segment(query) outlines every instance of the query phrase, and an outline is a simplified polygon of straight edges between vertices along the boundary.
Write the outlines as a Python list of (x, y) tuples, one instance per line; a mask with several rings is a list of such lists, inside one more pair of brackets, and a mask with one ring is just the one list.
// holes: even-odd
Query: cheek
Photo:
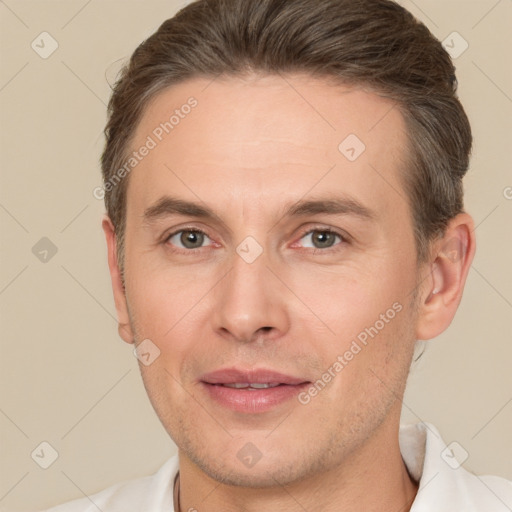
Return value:
[(331, 407), (340, 400), (351, 410), (365, 410), (358, 400), (370, 400), (365, 407), (379, 409), (380, 396), (388, 404), (399, 394), (410, 364), (414, 342), (414, 310), (410, 304), (410, 293), (414, 280), (413, 270), (402, 265), (382, 262), (369, 263), (366, 272), (356, 269), (336, 273), (330, 272), (298, 273), (293, 284), (318, 318), (318, 332), (313, 332), (311, 321), (298, 319), (304, 332), (309, 332), (307, 349), (319, 356), (322, 368), (317, 377), (327, 385), (323, 394), (323, 384), (319, 383), (312, 392), (311, 398), (318, 396), (315, 407)]
[[(291, 288), (303, 304), (302, 310), (306, 313), (308, 309), (315, 314), (319, 328), (324, 328), (327, 336), (331, 335), (333, 340), (339, 340), (342, 346), (347, 340), (355, 337), (361, 332), (378, 322), (377, 328), (382, 331), (382, 321), (388, 324), (388, 320), (394, 320), (398, 309), (402, 309), (410, 299), (408, 296), (413, 287), (414, 275), (411, 268), (407, 268), (400, 262), (395, 263), (384, 259), (369, 261), (362, 265), (348, 265), (338, 269), (300, 268), (293, 269), (289, 275), (290, 290)], [(304, 314), (304, 320), (312, 317), (308, 314)], [(291, 320), (300, 321), (300, 317)]]
[[(364, 424), (370, 418), (382, 416), (402, 394), (409, 369), (414, 345), (414, 333), (411, 325), (413, 312), (411, 308), (396, 306), (383, 312), (385, 320), (370, 320), (364, 325), (364, 319), (354, 336), (341, 334), (332, 346), (323, 353), (324, 368), (314, 385), (315, 390), (310, 390), (312, 406), (316, 411), (334, 410), (333, 415), (337, 417), (342, 424), (352, 424), (364, 430)], [(325, 390), (322, 382), (328, 381)], [(303, 396), (303, 400), (308, 400), (309, 396)]]
[[(212, 285), (209, 280), (201, 278), (189, 269), (171, 268), (159, 269), (155, 267), (150, 271), (144, 269), (140, 272), (126, 272), (131, 278), (126, 284), (128, 301), (138, 336), (159, 340), (165, 340), (173, 337), (175, 331), (179, 331), (183, 323), (197, 325), (196, 319), (199, 311), (198, 307)], [(186, 343), (187, 339), (182, 339), (181, 343)]]

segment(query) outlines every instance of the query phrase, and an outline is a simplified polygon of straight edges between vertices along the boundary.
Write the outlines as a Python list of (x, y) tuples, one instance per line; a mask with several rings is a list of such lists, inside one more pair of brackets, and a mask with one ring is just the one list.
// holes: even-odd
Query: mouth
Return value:
[(229, 368), (204, 375), (200, 380), (209, 398), (222, 407), (239, 412), (250, 413), (260, 413), (268, 411), (282, 405), (292, 399), (311, 383), (305, 379), (266, 369), (254, 370), (242, 370), (235, 368)]
[(287, 385), (280, 383), (225, 383), (221, 384), (211, 384), (216, 385), (237, 389), (255, 390), (258, 389), (266, 389), (275, 387), (283, 385)]

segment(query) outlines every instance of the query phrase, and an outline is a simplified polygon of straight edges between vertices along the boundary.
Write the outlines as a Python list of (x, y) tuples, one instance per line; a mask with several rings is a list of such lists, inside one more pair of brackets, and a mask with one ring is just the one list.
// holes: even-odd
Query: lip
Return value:
[(292, 376), (268, 369), (256, 369), (244, 370), (236, 368), (229, 368), (219, 370), (203, 375), (200, 380), (210, 384), (222, 384), (245, 383), (275, 383), (291, 385), (296, 385), (308, 382), (306, 379)]
[[(312, 383), (302, 378), (296, 377), (278, 372), (269, 369), (245, 370), (234, 368), (228, 368), (205, 374), (201, 379), (201, 383), (208, 397), (218, 404), (233, 411), (252, 414), (267, 412), (294, 398), (306, 387)], [(262, 383), (281, 384), (275, 387), (259, 389), (241, 389), (226, 387), (220, 384), (232, 384), (235, 383)]]

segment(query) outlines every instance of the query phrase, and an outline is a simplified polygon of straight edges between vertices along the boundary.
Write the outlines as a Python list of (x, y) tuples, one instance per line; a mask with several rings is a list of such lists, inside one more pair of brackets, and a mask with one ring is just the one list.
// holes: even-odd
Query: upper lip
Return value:
[(301, 384), (309, 381), (305, 379), (288, 375), (268, 369), (258, 369), (244, 370), (236, 368), (226, 368), (205, 374), (201, 378), (202, 381), (211, 384), (256, 383), (260, 384), (269, 383), (275, 383), (293, 385)]

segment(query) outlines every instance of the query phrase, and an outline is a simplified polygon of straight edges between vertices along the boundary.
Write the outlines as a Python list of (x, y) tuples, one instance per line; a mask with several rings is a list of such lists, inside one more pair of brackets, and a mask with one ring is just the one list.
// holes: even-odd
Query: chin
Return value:
[(281, 487), (302, 480), (307, 475), (301, 475), (300, 467), (291, 465), (289, 460), (286, 466), (278, 464), (276, 460), (263, 462), (263, 459), (252, 467), (245, 467), (239, 463), (229, 465), (222, 461), (221, 464), (213, 463), (208, 460), (194, 460), (193, 462), (206, 474), (211, 478), (225, 485), (237, 487), (254, 488), (254, 489), (263, 488)]
[(214, 480), (223, 484), (236, 487), (255, 488), (253, 489), (279, 487), (300, 482), (315, 473), (326, 469), (328, 457), (321, 454), (309, 454), (286, 447), (283, 451), (272, 447), (264, 453), (258, 452), (254, 444), (249, 441), (243, 441), (237, 440), (221, 451), (207, 446), (188, 446), (186, 450), (182, 448), (183, 454), (204, 473)]

